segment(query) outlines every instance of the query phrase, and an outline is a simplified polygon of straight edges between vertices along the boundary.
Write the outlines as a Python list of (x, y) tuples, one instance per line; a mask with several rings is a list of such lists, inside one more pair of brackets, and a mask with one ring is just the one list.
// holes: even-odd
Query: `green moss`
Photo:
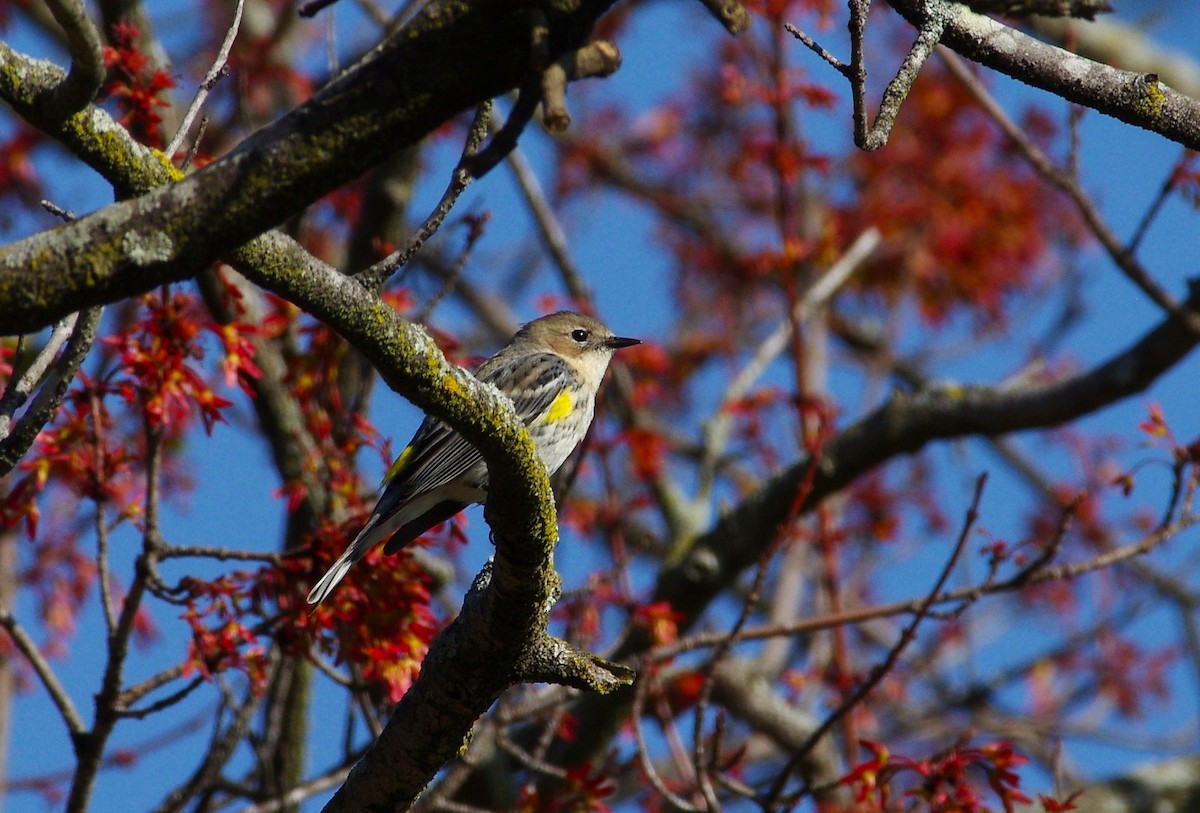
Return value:
[(1136, 82), (1137, 88), (1137, 94), (1134, 101), (1134, 109), (1137, 115), (1149, 119), (1156, 119), (1160, 116), (1166, 100), (1166, 96), (1155, 76), (1140, 77)]

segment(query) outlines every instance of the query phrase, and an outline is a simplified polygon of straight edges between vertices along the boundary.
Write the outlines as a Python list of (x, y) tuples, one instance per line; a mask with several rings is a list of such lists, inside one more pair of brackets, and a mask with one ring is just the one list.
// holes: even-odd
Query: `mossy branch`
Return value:
[[(456, 114), (528, 81), (530, 44), (523, 14), (509, 0), (437, 0), (306, 103), (254, 134), (229, 154), (176, 183), (146, 192), (138, 199), (118, 203), (68, 225), (15, 242), (0, 251), (0, 330), (10, 334), (34, 331), (82, 307), (111, 302), (149, 290), (163, 283), (186, 279), (378, 163), (396, 149), (413, 144)], [(49, 90), (61, 81), (64, 72), (39, 62), (39, 72), (54, 75), (54, 83), (28, 83), (25, 68), (37, 62), (0, 46), (0, 96), (26, 119), (53, 134), (78, 125), (95, 110), (86, 109), (60, 124), (47, 115)], [(552, 60), (579, 48), (612, 0), (546, 0), (541, 4), (547, 24), (546, 52)]]

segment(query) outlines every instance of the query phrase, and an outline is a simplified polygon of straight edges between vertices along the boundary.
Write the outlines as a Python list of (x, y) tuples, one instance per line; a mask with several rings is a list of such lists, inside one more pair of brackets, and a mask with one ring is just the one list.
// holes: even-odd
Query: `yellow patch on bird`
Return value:
[(400, 454), (389, 468), (384, 478), (384, 483), (388, 484), (405, 469), (413, 454), (413, 448), (410, 444)]
[(549, 423), (560, 421), (570, 415), (573, 407), (573, 399), (569, 389), (565, 387), (555, 398), (550, 405), (545, 415), (545, 421)]

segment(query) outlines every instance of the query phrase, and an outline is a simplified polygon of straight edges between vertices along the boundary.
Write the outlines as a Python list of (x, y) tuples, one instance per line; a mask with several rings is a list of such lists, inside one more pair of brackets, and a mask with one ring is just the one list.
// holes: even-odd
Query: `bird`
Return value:
[[(597, 318), (562, 310), (528, 322), (520, 328), (507, 345), (473, 371), (478, 380), (492, 384), (511, 399), (549, 475), (553, 475), (582, 440), (593, 420), (596, 394), (615, 351), (641, 343), (640, 339), (617, 336)], [(384, 476), (379, 499), (365, 525), (307, 595), (307, 603), (315, 607), (328, 597), (352, 566), (377, 544), (386, 539), (385, 553), (395, 553), (433, 527), (449, 519), (471, 504), (486, 502), (488, 478), (487, 467), (479, 451), (447, 423), (428, 415)]]

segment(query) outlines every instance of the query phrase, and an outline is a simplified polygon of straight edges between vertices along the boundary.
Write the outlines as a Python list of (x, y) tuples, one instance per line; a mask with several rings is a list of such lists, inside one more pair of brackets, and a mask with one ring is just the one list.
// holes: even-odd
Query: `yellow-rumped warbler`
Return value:
[[(641, 343), (638, 339), (617, 337), (597, 319), (571, 312), (557, 312), (526, 323), (503, 349), (474, 370), (476, 377), (497, 387), (511, 399), (550, 475), (555, 472), (584, 437), (593, 419), (596, 393), (615, 350)], [(385, 552), (394, 553), (434, 526), (449, 519), (469, 505), (486, 500), (488, 478), (486, 465), (478, 451), (456, 431), (438, 419), (427, 417), (383, 478), (384, 490), (365, 526), (309, 593), (306, 601), (315, 605), (328, 596), (350, 568), (374, 545), (390, 536)]]

